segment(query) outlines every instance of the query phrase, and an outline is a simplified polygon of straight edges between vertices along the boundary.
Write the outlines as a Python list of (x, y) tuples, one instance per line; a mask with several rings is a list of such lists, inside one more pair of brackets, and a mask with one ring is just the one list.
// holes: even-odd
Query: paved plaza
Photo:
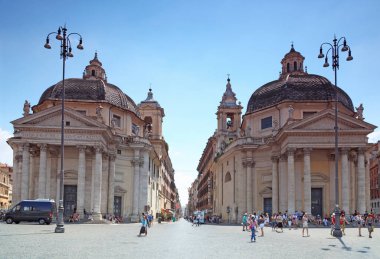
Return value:
[(196, 227), (183, 219), (174, 223), (155, 223), (153, 227), (148, 229), (148, 236), (137, 237), (141, 225), (137, 224), (65, 224), (66, 233), (62, 234), (54, 233), (55, 225), (40, 225), (32, 223), (25, 223), (8, 225), (2, 222), (0, 224), (0, 258), (130, 258), (279, 258), (380, 258), (380, 229), (376, 228), (372, 239), (369, 239), (367, 230), (363, 229), (364, 237), (358, 237), (357, 229), (350, 228), (346, 230), (346, 236), (339, 240), (330, 236), (329, 229), (323, 228), (310, 229), (310, 237), (302, 237), (301, 230), (286, 230), (282, 233), (271, 232), (271, 228), (265, 228), (265, 237), (258, 237), (257, 243), (251, 243), (249, 233), (243, 232), (240, 226), (204, 225)]

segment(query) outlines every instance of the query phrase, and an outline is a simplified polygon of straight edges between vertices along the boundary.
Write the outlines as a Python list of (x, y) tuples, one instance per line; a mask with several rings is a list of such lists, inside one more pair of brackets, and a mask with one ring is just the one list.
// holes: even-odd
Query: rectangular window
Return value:
[(308, 112), (303, 112), (303, 118), (307, 118), (317, 113), (316, 111), (306, 111)]
[(86, 115), (86, 111), (84, 110), (77, 110), (77, 112), (83, 115)]
[(120, 128), (121, 126), (121, 117), (119, 116), (114, 114), (113, 117), (113, 119), (112, 120), (115, 126)]
[(261, 119), (261, 129), (265, 129), (273, 127), (272, 126), (272, 116), (271, 116)]
[(70, 126), (70, 121), (66, 121), (66, 126)]

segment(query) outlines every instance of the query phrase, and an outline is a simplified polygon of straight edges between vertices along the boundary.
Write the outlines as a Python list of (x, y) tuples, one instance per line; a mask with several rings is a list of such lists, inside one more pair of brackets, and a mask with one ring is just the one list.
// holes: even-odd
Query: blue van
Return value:
[(23, 200), (13, 207), (6, 213), (4, 218), (7, 224), (11, 224), (14, 222), (17, 224), (23, 221), (33, 222), (37, 222), (41, 225), (45, 224), (49, 225), (57, 215), (56, 208), (56, 204), (54, 200), (44, 199), (38, 199), (34, 200)]

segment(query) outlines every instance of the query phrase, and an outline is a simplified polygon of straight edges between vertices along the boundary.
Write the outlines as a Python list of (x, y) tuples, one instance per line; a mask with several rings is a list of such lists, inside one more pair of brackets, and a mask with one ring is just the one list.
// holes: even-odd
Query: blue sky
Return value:
[[(0, 127), (0, 162), (12, 163), (11, 149), (4, 143), (13, 131), (10, 121), (21, 117), (24, 100), (28, 100), (34, 106), (46, 88), (61, 80), (62, 74), (62, 63), (59, 58), (59, 43), (51, 40), (52, 50), (43, 49), (46, 35), (66, 23), (69, 32), (77, 32), (83, 35), (84, 51), (74, 50), (74, 58), (69, 60), (66, 67), (66, 78), (80, 78), (84, 68), (93, 57), (96, 50), (106, 72), (110, 83), (117, 85), (137, 103), (145, 99), (150, 83), (155, 97), (165, 110), (164, 135), (169, 145), (169, 150), (176, 173), (176, 182), (183, 204), (187, 203), (187, 188), (197, 175), (196, 168), (205, 145), (217, 126), (215, 112), (225, 90), (226, 74), (230, 74), (233, 91), (245, 109), (251, 95), (259, 86), (276, 79), (281, 68), (280, 61), (289, 50), (292, 40), (296, 50), (304, 54), (309, 73), (322, 75), (333, 82), (333, 72), (331, 68), (322, 68), (323, 60), (317, 59), (320, 43), (331, 42), (335, 33), (337, 37), (346, 36), (354, 58), (353, 62), (346, 62), (343, 54), (338, 75), (338, 85), (348, 93), (356, 107), (363, 102), (365, 121), (380, 126), (380, 118), (378, 114), (380, 96), (378, 79), (380, 54), (379, 48), (380, 44), (380, 1), (355, 1), (351, 0), (335, 2), (326, 1), (133, 1), (65, 1), (63, 5), (55, 1), (12, 1), (0, 0), (0, 76), (1, 80)], [(370, 135), (372, 141), (380, 140), (380, 132)]]

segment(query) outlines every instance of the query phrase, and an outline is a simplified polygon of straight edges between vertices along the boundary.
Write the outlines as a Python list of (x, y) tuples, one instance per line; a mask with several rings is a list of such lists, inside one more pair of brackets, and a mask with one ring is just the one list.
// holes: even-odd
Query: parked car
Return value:
[(56, 204), (54, 200), (44, 199), (37, 199), (35, 200), (24, 200), (20, 202), (13, 207), (5, 214), (4, 218), (7, 224), (11, 224), (14, 222), (17, 224), (23, 221), (33, 222), (37, 222), (41, 225), (45, 224), (49, 225), (57, 214), (56, 211)]

